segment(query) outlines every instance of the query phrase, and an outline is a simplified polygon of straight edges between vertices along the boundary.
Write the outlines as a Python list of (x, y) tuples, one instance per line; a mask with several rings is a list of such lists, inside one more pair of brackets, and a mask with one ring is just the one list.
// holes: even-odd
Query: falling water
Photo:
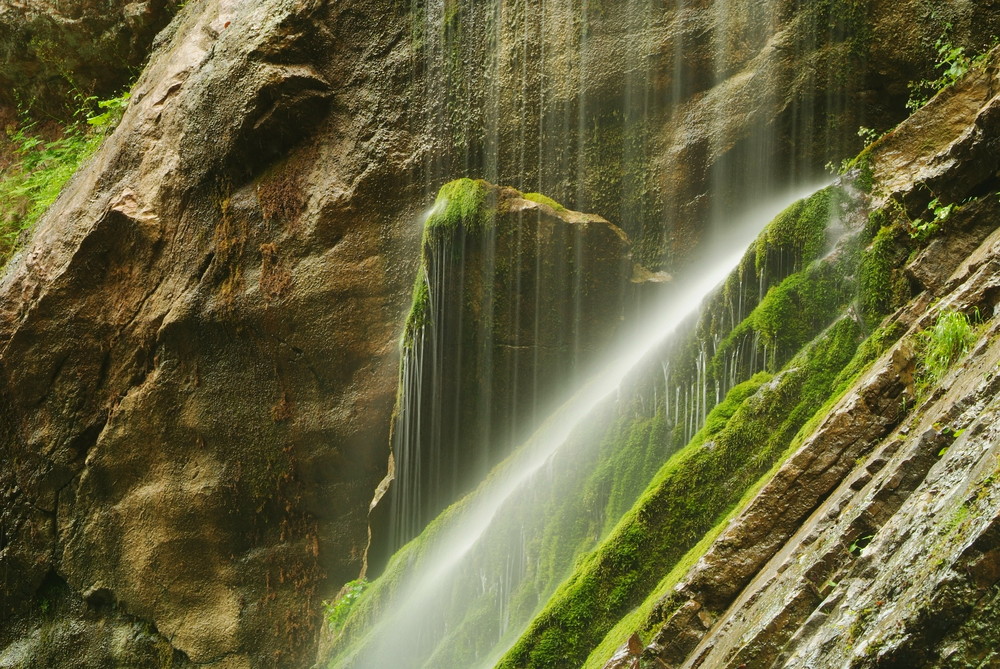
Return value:
[[(545, 501), (577, 488), (587, 474), (564, 467), (568, 461), (590, 460), (586, 451), (593, 446), (586, 436), (612, 413), (624, 379), (649, 365), (648, 357), (658, 351), (740, 261), (748, 241), (792, 199), (756, 210), (745, 224), (734, 226), (733, 247), (713, 253), (717, 259), (683, 283), (682, 298), (675, 297), (651, 310), (646, 320), (621, 342), (608, 361), (557, 410), (474, 493), (445, 512), (421, 536), (398, 553), (379, 582), (345, 632), (344, 647), (332, 666), (361, 669), (490, 666), (526, 626), (537, 605), (549, 596), (555, 584), (539, 577), (537, 550), (532, 551), (530, 533), (546, 534), (545, 524), (559, 521), (545, 513)], [(703, 420), (708, 393), (701, 375), (688, 396), (700, 407), (686, 414), (687, 432), (697, 429)], [(532, 591), (532, 606), (519, 606), (514, 596)]]
[[(396, 438), (424, 451), (396, 448), (392, 550), (416, 536), (396, 554), (358, 606), (338, 640), (332, 667), (488, 667), (510, 646), (572, 568), (574, 561), (604, 538), (665, 460), (698, 432), (714, 405), (734, 386), (768, 365), (773, 356), (754, 331), (738, 338), (719, 356), (721, 337), (744, 320), (771, 286), (794, 270), (787, 258), (764, 256), (762, 272), (741, 264), (716, 302), (711, 329), (686, 318), (737, 265), (744, 247), (790, 199), (788, 187), (814, 180), (828, 154), (844, 154), (843, 128), (818, 121), (846, 111), (840, 89), (850, 77), (836, 57), (815, 59), (816, 70), (789, 70), (786, 59), (844, 39), (844, 26), (807, 3), (793, 3), (809, 26), (791, 26), (779, 0), (749, 0), (733, 10), (728, 3), (684, 0), (411, 0), (413, 72), (426, 94), (413, 113), (414, 135), (427, 138), (411, 179), (424, 188), (428, 201), (442, 183), (464, 175), (551, 196), (573, 210), (598, 212), (629, 233), (634, 260), (678, 275), (666, 302), (640, 296), (618, 346), (599, 367), (580, 348), (579, 285), (566, 296), (578, 321), (568, 327), (575, 352), (562, 380), (587, 379), (551, 414), (542, 398), (537, 346), (516, 387), (531, 387), (530, 398), (493, 395), (486, 402), (510, 405), (511, 437), (538, 426), (527, 440), (465, 439), (447, 448), (483, 449), (489, 465), (513, 453), (486, 476), (453, 473), (440, 443), (411, 438), (426, 429), (435, 434), (441, 397), (435, 383), (436, 366), (457, 353), (440, 347), (420, 328), (401, 369), (399, 410), (411, 418), (398, 424)], [(491, 435), (490, 412), (480, 411), (487, 423), (462, 426), (470, 433)], [(827, 97), (799, 102), (789, 92), (824, 90)], [(417, 482), (448, 479), (444, 497)], [(836, 117), (852, 136), (858, 123), (849, 113)], [(428, 525), (433, 513), (475, 488)], [(441, 286), (456, 277), (431, 277)], [(525, 297), (513, 286), (509, 300)], [(755, 62), (754, 77), (741, 72)]]
[[(790, 22), (780, 0), (748, 0), (735, 9), (726, 3), (676, 0), (410, 0), (412, 75), (425, 94), (412, 111), (413, 134), (426, 139), (411, 176), (430, 200), (442, 183), (464, 175), (547, 195), (574, 210), (600, 213), (625, 230), (633, 240), (632, 257), (652, 269), (681, 270), (701, 245), (729, 234), (734, 205), (772, 197), (788, 185), (811, 180), (829, 152), (842, 154), (843, 132), (824, 122), (829, 115), (849, 124), (838, 87), (852, 76), (835, 56), (820, 58), (816, 69), (787, 69), (785, 58), (844, 40), (844, 28), (832, 14), (804, 9)], [(386, 499), (394, 508), (377, 510), (369, 562), (376, 574), (392, 552), (418, 533), (437, 512), (466, 492), (536, 424), (556, 398), (554, 379), (539, 376), (541, 348), (525, 341), (509, 393), (493, 387), (473, 400), (440, 395), (441, 364), (463, 366), (468, 350), (449, 350), (438, 341), (404, 361), (400, 416), (419, 415), (417, 424), (397, 426), (395, 456), (396, 487)], [(674, 402), (688, 419), (682, 431), (689, 438), (726, 387), (712, 387), (703, 367), (699, 380), (678, 369)], [(565, 295), (574, 319), (567, 324), (573, 353), (558, 380), (577, 378), (592, 354), (581, 343), (583, 291), (578, 288)], [(741, 342), (732, 363), (732, 379), (745, 368), (762, 368), (766, 358), (758, 341)], [(474, 442), (476, 467), (456, 467), (449, 454)], [(496, 377), (495, 362), (486, 361), (473, 374)], [(766, 292), (769, 272), (760, 272), (757, 300)], [(758, 73), (749, 78), (740, 71), (759, 60)], [(802, 102), (788, 100), (789, 90), (804, 90)], [(733, 322), (745, 315), (742, 291)], [(512, 286), (508, 300), (530, 299)], [(810, 98), (812, 88), (827, 91), (825, 99)], [(454, 404), (475, 401), (461, 416)], [(815, 23), (807, 29), (795, 28), (795, 21)], [(478, 350), (489, 352), (489, 342), (478, 341)], [(489, 407), (511, 407), (506, 415)]]

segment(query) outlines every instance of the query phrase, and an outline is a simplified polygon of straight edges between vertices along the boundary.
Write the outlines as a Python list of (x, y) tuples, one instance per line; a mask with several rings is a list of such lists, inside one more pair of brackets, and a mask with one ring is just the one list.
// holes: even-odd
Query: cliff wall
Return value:
[[(708, 234), (713, 175), (736, 174), (764, 148), (812, 171), (850, 145), (861, 121), (884, 128), (903, 116), (901, 80), (929, 75), (942, 24), (951, 21), (956, 41), (977, 47), (998, 23), (989, 3), (960, 2), (928, 14), (919, 3), (809, 3), (865, 12), (816, 14), (793, 3), (745, 2), (728, 14), (703, 1), (680, 10), (613, 2), (582, 18), (574, 4), (512, 3), (496, 23), (487, 4), (445, 3), (457, 11), (441, 18), (388, 0), (325, 3), (312, 0), (190, 0), (154, 40), (179, 3), (26, 3), (1, 1), (0, 105), (11, 123), (22, 96), (38, 98), (37, 113), (65, 108), (67, 91), (111, 95), (152, 48), (121, 123), (71, 181), (3, 271), (0, 295), (0, 666), (201, 665), (225, 667), (303, 666), (313, 659), (320, 626), (320, 602), (359, 574), (368, 537), (367, 506), (388, 465), (390, 415), (396, 392), (399, 342), (419, 254), (419, 218), (437, 185), (464, 173), (554, 195), (570, 208), (600, 213), (638, 240), (638, 255), (671, 269)], [(749, 180), (719, 196), (719, 206), (762, 184), (776, 184), (793, 169), (783, 167), (766, 182)], [(445, 80), (439, 44), (470, 50)], [(832, 98), (838, 100), (830, 131), (803, 139), (800, 133), (830, 115)], [(774, 23), (762, 31), (737, 19), (773, 10)], [(495, 49), (482, 50), (472, 27), (501, 36)], [(678, 57), (693, 66), (683, 82), (667, 76)], [(451, 83), (447, 97), (433, 97), (442, 80)], [(885, 47), (902, 34), (908, 49)], [(762, 82), (774, 96), (754, 97)], [(873, 26), (854, 41), (857, 26)]]

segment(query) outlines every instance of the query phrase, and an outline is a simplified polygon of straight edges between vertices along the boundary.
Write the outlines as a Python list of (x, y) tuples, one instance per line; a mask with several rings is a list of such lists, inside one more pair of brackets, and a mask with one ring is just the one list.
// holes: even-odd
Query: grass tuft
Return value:
[(970, 349), (977, 339), (975, 328), (966, 314), (954, 311), (944, 311), (939, 315), (935, 325), (921, 334), (921, 342), (922, 352), (918, 374), (918, 387), (925, 387), (941, 379), (952, 365)]

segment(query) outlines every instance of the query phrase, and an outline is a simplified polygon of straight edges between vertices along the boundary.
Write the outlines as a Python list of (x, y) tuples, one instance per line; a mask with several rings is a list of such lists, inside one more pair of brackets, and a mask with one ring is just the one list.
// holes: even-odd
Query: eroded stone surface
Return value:
[[(77, 596), (98, 591), (133, 618), (95, 629), (96, 643), (107, 643), (135, 619), (153, 626), (186, 661), (221, 666), (297, 666), (311, 661), (322, 600), (358, 573), (367, 536), (366, 503), (384, 471), (401, 314), (416, 262), (410, 207), (419, 201), (405, 184), (385, 190), (413, 151), (397, 111), (371, 115), (372, 86), (386, 99), (398, 99), (398, 80), (358, 83), (357, 74), (392, 67), (400, 35), (373, 5), (359, 14), (300, 1), (249, 3), (211, 0), (188, 4), (138, 84), (122, 124), (39, 224), (31, 243), (13, 260), (0, 283), (0, 451), (7, 466), (0, 475), (3, 515), (0, 647), (20, 643), (39, 630), (39, 587), (55, 572)], [(380, 57), (318, 48), (347, 36), (380, 46)]]

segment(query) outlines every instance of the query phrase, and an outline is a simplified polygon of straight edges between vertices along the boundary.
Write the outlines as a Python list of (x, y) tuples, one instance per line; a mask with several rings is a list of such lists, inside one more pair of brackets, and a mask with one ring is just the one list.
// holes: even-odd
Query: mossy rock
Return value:
[(441, 187), (432, 210), (425, 223), (425, 230), (430, 231), (440, 228), (451, 230), (461, 226), (469, 232), (481, 232), (492, 228), (496, 222), (498, 189), (485, 181), (462, 178), (450, 182)]
[[(373, 537), (387, 531), (394, 536), (389, 547), (373, 549), (369, 564), (378, 564), (466, 490), (467, 483), (481, 478), (526, 435), (533, 422), (535, 407), (550, 403), (562, 389), (564, 381), (606, 346), (621, 321), (631, 270), (628, 239), (618, 228), (599, 216), (570, 211), (542, 194), (527, 194), (480, 180), (462, 178), (443, 184), (425, 223), (420, 263), (402, 339), (404, 369), (414, 373), (419, 387), (404, 391), (435, 398), (435, 402), (407, 403), (404, 397), (397, 398), (396, 420), (418, 427), (395, 431), (414, 441), (398, 449), (428, 460), (415, 467), (405, 458), (396, 458), (397, 477), (407, 482), (407, 472), (419, 470), (420, 486), (400, 485), (399, 489), (415, 491), (419, 520), (401, 532), (376, 527)], [(426, 363), (426, 375), (416, 368)]]
[(827, 229), (836, 212), (836, 208), (846, 195), (839, 187), (830, 186), (789, 206), (769, 224), (755, 242), (757, 275), (761, 275), (770, 264), (785, 263), (794, 271), (798, 271), (820, 256), (827, 244)]
[(568, 211), (565, 207), (553, 199), (540, 193), (526, 193), (522, 195), (524, 199), (548, 206), (558, 212)]

